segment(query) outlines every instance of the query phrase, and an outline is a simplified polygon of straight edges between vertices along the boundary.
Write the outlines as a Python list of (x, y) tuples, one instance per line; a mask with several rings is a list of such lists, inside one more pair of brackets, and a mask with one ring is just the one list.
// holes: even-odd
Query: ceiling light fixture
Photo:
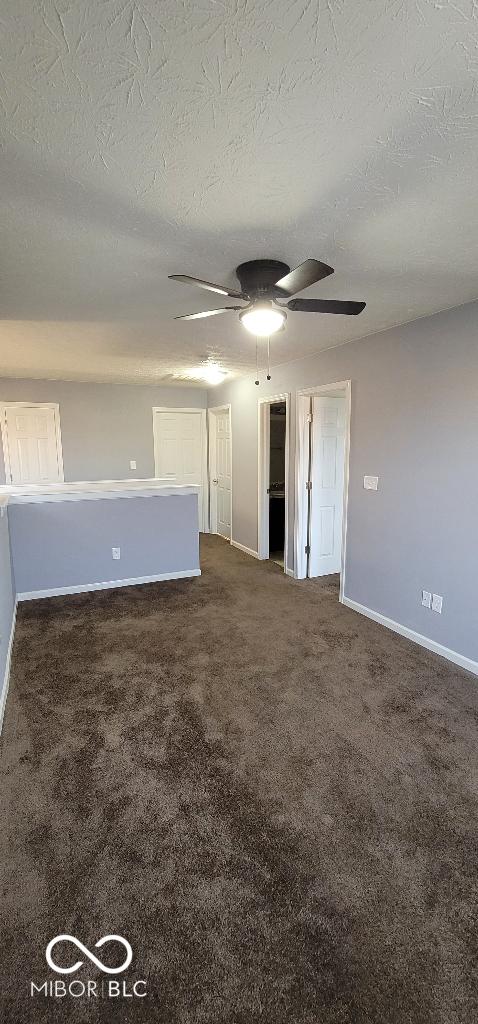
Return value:
[(260, 337), (268, 336), (277, 332), (285, 325), (287, 314), (281, 309), (274, 308), (271, 301), (267, 300), (260, 300), (247, 307), (244, 311), (239, 314), (240, 321), (245, 328), (253, 334)]
[(222, 370), (216, 362), (208, 362), (190, 371), (190, 376), (202, 379), (211, 385), (217, 385), (223, 382), (227, 375), (226, 371)]

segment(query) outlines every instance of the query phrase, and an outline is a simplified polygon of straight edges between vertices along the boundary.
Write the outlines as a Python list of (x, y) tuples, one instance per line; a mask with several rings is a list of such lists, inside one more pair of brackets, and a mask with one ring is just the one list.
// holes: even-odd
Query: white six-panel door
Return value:
[(231, 536), (231, 445), (230, 408), (215, 410), (210, 418), (211, 469), (211, 530), (229, 540)]
[(2, 407), (2, 431), (7, 482), (19, 485), (31, 483), (49, 483), (63, 481), (63, 467), (60, 438), (58, 406), (46, 404), (37, 404), (12, 403)]
[(200, 486), (199, 499), (199, 527), (201, 531), (205, 530), (204, 508), (205, 470), (205, 414), (203, 410), (165, 409), (153, 409), (154, 450), (155, 460), (155, 477), (166, 483), (181, 485), (196, 485)]
[(312, 443), (311, 476), (312, 488), (311, 492), (309, 577), (314, 577), (341, 572), (343, 506), (344, 476), (345, 430), (346, 405), (343, 397), (314, 396), (312, 400)]

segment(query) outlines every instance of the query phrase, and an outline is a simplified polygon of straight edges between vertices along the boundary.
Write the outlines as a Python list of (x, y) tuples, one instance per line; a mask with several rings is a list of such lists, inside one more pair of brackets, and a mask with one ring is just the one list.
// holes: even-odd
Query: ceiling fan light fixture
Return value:
[(255, 303), (239, 314), (240, 323), (251, 333), (257, 336), (262, 337), (272, 335), (281, 329), (284, 325), (287, 318), (285, 311), (273, 307), (272, 302), (267, 300), (262, 300)]

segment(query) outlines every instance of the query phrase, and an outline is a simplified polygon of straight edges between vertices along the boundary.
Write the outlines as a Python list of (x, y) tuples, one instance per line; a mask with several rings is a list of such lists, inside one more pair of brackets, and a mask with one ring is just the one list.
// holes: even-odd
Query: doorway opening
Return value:
[(210, 532), (231, 541), (232, 499), (232, 456), (231, 433), (231, 405), (208, 408), (208, 430), (209, 450), (208, 454), (209, 470), (209, 508)]
[(289, 404), (289, 395), (284, 394), (261, 400), (259, 404), (259, 493), (258, 522), (258, 558), (272, 560), (287, 573), (288, 521)]
[(208, 532), (207, 444), (206, 410), (199, 408), (189, 408), (153, 407), (153, 427), (155, 478), (165, 484), (195, 486), (199, 487), (198, 498), (199, 532)]
[(15, 485), (52, 483), (64, 481), (63, 461), (60, 422), (60, 412), (58, 403), (7, 402), (0, 405), (0, 419), (6, 482)]
[(340, 600), (343, 599), (347, 514), (348, 478), (350, 424), (350, 381), (344, 381), (297, 392), (297, 493), (295, 538), (296, 544), (296, 577), (300, 579), (324, 577), (324, 583), (336, 589)]

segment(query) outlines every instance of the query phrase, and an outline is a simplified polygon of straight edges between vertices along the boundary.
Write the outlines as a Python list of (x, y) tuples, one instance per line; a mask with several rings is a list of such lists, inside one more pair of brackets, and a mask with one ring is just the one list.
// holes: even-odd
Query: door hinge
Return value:
[(306, 555), (310, 555), (310, 545), (306, 545), (304, 550)]
[(312, 481), (306, 481), (306, 482), (305, 486), (307, 491), (311, 491), (312, 489)]
[(313, 414), (311, 413), (310, 412), (307, 416), (307, 421), (308, 423), (312, 423), (313, 421)]

